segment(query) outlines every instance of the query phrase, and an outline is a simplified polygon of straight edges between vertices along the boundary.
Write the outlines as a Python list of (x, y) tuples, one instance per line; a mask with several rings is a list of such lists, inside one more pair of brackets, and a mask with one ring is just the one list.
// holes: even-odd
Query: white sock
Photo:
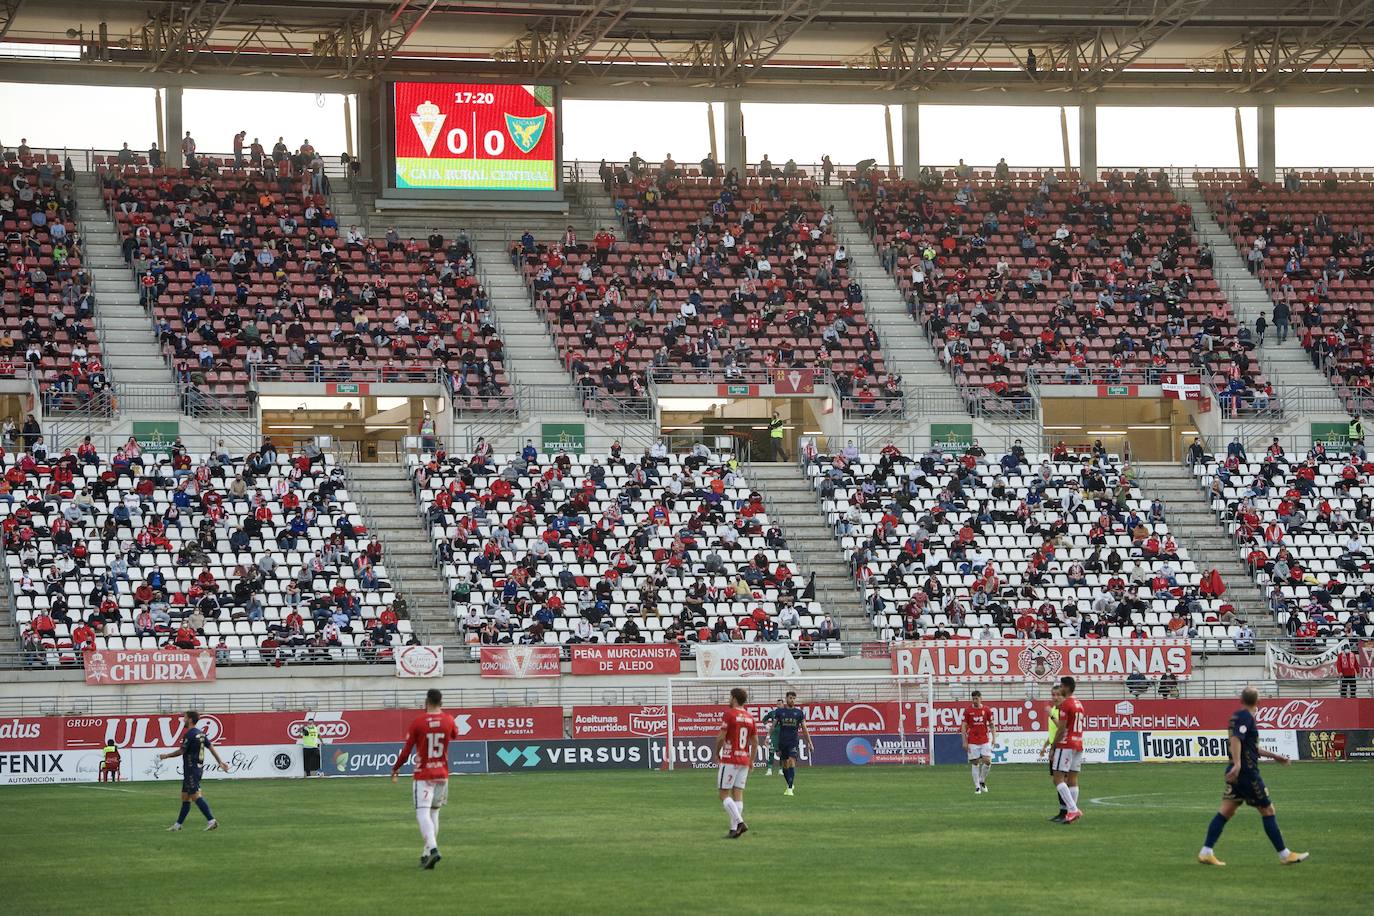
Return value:
[(975, 763), (970, 766), (974, 786), (977, 788), (981, 785), (981, 781), (980, 772), (981, 768), (979, 764)]
[(1205, 846), (1200, 849), (1199, 855), (1204, 857), (1209, 856), (1213, 854), (1213, 848)]
[(1070, 787), (1070, 791), (1074, 802), (1074, 807), (1076, 810), (1078, 806), (1077, 804), (1079, 796), (1079, 788), (1076, 784)]
[(737, 806), (732, 798), (728, 797), (722, 800), (722, 804), (730, 819), (730, 825), (732, 830), (736, 829), (741, 819)]
[(1065, 807), (1069, 811), (1077, 811), (1077, 806), (1070, 788), (1066, 783), (1060, 783), (1057, 787), (1057, 791)]
[(416, 808), (416, 817), (420, 830), (424, 844), (424, 852), (427, 853), (434, 848), (434, 826), (431, 818), (429, 809)]
[(430, 816), (433, 826), (433, 844), (432, 848), (437, 848), (437, 837), (439, 829), (439, 818), (441, 809), (437, 808), (430, 809)]
[(740, 800), (734, 802), (737, 810), (740, 822), (744, 822), (744, 801)]
[(1279, 857), (1282, 859), (1287, 859), (1290, 854), (1290, 851), (1286, 846), (1282, 851), (1278, 853)]
[(990, 768), (990, 764), (985, 763), (979, 765), (980, 777), (980, 781), (985, 785)]

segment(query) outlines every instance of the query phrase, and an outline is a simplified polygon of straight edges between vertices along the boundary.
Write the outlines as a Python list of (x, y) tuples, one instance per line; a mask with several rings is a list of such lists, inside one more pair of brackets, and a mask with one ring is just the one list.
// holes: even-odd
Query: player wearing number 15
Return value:
[(397, 781), (398, 771), (414, 751), (417, 757), (413, 775), (413, 797), (417, 821), (425, 845), (419, 863), (421, 868), (432, 869), (442, 859), (437, 844), (440, 810), (446, 802), (448, 791), (448, 752), (450, 740), (459, 737), (453, 717), (442, 711), (442, 692), (431, 688), (427, 691), (425, 713), (415, 718), (407, 731), (405, 744), (392, 768), (391, 777), (393, 784)]
[(1079, 791), (1078, 780), (1083, 758), (1084, 708), (1074, 694), (1076, 683), (1074, 678), (1066, 676), (1061, 679), (1060, 689), (1063, 699), (1059, 709), (1059, 720), (1052, 752), (1051, 767), (1056, 790), (1066, 810), (1063, 823), (1072, 824), (1083, 816), (1077, 805)]
[(743, 795), (749, 772), (758, 744), (757, 724), (753, 717), (744, 707), (747, 700), (747, 692), (742, 688), (733, 688), (730, 695), (730, 707), (724, 712), (723, 726), (715, 741), (715, 752), (719, 763), (718, 776), (719, 797), (730, 819), (731, 827), (725, 838), (733, 839), (742, 836), (748, 829), (743, 816)]

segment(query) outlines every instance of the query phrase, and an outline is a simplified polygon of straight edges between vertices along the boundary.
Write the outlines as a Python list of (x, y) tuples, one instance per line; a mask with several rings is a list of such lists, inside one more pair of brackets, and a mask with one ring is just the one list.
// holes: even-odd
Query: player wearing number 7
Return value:
[(719, 763), (718, 776), (719, 798), (730, 819), (731, 827), (725, 838), (734, 839), (743, 835), (748, 829), (743, 817), (743, 795), (749, 772), (758, 747), (758, 733), (757, 724), (753, 717), (744, 707), (747, 700), (747, 691), (738, 687), (731, 690), (729, 708), (724, 712), (723, 726), (715, 741), (715, 753)]
[(417, 820), (424, 844), (419, 864), (421, 868), (432, 869), (442, 859), (437, 844), (440, 810), (446, 802), (448, 791), (448, 750), (450, 740), (459, 737), (453, 717), (442, 711), (442, 692), (431, 688), (426, 694), (426, 712), (415, 718), (407, 731), (405, 744), (392, 768), (391, 779), (395, 784), (399, 770), (413, 751), (418, 755), (413, 775), (413, 798)]

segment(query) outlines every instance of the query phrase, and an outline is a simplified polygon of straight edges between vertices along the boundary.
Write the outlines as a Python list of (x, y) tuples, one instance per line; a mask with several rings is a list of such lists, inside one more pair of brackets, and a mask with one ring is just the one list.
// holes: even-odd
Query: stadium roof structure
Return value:
[(1057, 105), (1055, 93), (1149, 96), (1164, 91), (1234, 96), (1245, 94), (1322, 95), (1374, 90), (1374, 0), (707, 0), (295, 0), (273, 3), (238, 0), (181, 0), (145, 3), (0, 0), (0, 78), (23, 78), (41, 63), (48, 78), (65, 70), (131, 72), (150, 82), (166, 77), (285, 77), (352, 82), (395, 76), (559, 81), (586, 93), (667, 89), (766, 95), (799, 89), (930, 94), (984, 92), (1037, 96)]

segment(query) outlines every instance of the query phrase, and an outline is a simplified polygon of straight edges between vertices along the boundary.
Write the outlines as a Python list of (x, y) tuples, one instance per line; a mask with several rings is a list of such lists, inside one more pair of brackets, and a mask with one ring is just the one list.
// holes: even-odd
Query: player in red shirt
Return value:
[(729, 708), (725, 711), (723, 725), (715, 743), (715, 752), (719, 761), (718, 778), (719, 797), (730, 818), (731, 829), (725, 838), (736, 839), (748, 830), (743, 818), (743, 794), (752, 762), (756, 754), (758, 742), (757, 725), (753, 717), (744, 707), (748, 693), (742, 688), (731, 689)]
[(988, 792), (986, 781), (991, 762), (991, 756), (995, 738), (995, 726), (990, 708), (983, 705), (981, 692), (974, 690), (971, 695), (972, 705), (964, 711), (961, 726), (962, 742), (970, 763), (976, 795)]
[(415, 751), (417, 758), (413, 776), (413, 796), (417, 819), (424, 842), (424, 850), (420, 859), (420, 868), (431, 869), (442, 859), (436, 844), (440, 810), (447, 800), (448, 788), (448, 750), (450, 740), (459, 737), (453, 717), (442, 711), (442, 692), (431, 688), (426, 695), (426, 712), (414, 719), (407, 732), (405, 744), (392, 768), (391, 781), (396, 783), (399, 769)]
[(1063, 699), (1059, 709), (1059, 722), (1052, 753), (1051, 764), (1056, 790), (1066, 810), (1063, 823), (1072, 824), (1083, 815), (1077, 804), (1078, 794), (1078, 776), (1081, 769), (1083, 753), (1084, 707), (1074, 695), (1076, 683), (1074, 678), (1066, 676), (1061, 679), (1060, 689)]

